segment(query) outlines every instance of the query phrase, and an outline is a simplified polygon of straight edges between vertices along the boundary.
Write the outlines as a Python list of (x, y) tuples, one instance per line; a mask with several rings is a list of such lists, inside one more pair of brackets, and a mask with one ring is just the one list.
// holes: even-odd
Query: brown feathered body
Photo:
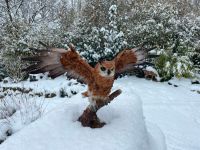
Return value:
[(90, 84), (88, 84), (88, 90), (91, 91), (93, 96), (98, 96), (105, 97), (109, 95), (114, 82), (114, 75), (108, 76), (102, 76), (101, 71), (100, 73), (100, 69), (101, 65), (108, 69), (111, 69), (115, 67), (114, 65), (114, 61), (106, 61), (101, 63), (99, 63), (96, 65), (93, 73), (94, 77), (94, 82), (93, 82)]
[(113, 61), (105, 61), (101, 63), (99, 63), (93, 68), (75, 52), (70, 52), (72, 53), (67, 53), (63, 54), (61, 58), (61, 62), (66, 70), (76, 70), (76, 72), (70, 71), (68, 73), (75, 77), (77, 74), (78, 76), (76, 77), (86, 81), (88, 85), (88, 90), (81, 94), (85, 97), (89, 97), (90, 98), (90, 102), (94, 102), (97, 100), (103, 100), (110, 94), (114, 81), (114, 74), (115, 73), (111, 74), (112, 72), (110, 71), (110, 76), (107, 74), (102, 74), (101, 69), (101, 67), (103, 67), (107, 70), (104, 71), (106, 71), (113, 69), (112, 71), (114, 72), (115, 67), (115, 62)]
[(29, 57), (24, 58), (24, 60), (32, 61), (36, 61), (37, 63), (25, 69), (27, 71), (31, 73), (38, 73), (49, 72), (49, 76), (53, 78), (65, 73), (69, 76), (82, 81), (88, 85), (88, 89), (86, 92), (82, 93), (84, 97), (89, 97), (89, 100), (93, 106), (98, 101), (104, 101), (110, 93), (113, 85), (116, 74), (119, 74), (134, 68), (134, 65), (142, 63), (146, 57), (147, 51), (141, 48), (130, 49), (124, 50), (117, 55), (112, 61), (104, 61), (100, 62), (93, 68), (78, 54), (72, 45), (68, 50), (60, 49), (51, 49), (48, 51), (37, 51), (38, 55), (37, 56)]

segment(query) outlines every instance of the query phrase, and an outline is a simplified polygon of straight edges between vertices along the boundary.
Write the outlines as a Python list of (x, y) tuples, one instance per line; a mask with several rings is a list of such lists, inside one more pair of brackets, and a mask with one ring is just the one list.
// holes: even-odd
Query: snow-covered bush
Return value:
[(1, 31), (3, 35), (0, 40), (1, 46), (2, 44), (1, 51), (1, 61), (8, 76), (13, 79), (13, 81), (17, 82), (23, 79), (24, 79), (25, 75), (26, 74), (21, 71), (26, 66), (26, 62), (21, 62), (21, 57), (32, 54), (28, 47), (39, 47), (38, 41), (42, 41), (48, 45), (53, 46), (60, 46), (61, 44), (61, 39), (57, 28), (53, 29), (51, 28), (46, 24), (27, 24), (23, 22), (17, 21), (10, 24), (6, 24)]
[[(134, 24), (130, 24), (130, 29), (129, 34), (131, 38), (129, 38), (128, 42), (133, 43), (136, 45), (143, 42), (149, 42), (150, 45), (157, 45), (160, 49), (165, 49), (169, 48), (174, 50), (174, 52), (181, 52), (188, 48), (188, 46), (195, 46), (192, 44), (197, 44), (199, 40), (198, 32), (200, 25), (199, 25), (197, 17), (189, 15), (187, 16), (180, 17), (179, 13), (177, 8), (174, 8), (171, 4), (167, 3), (157, 3), (151, 6), (148, 4), (144, 4), (133, 9), (133, 14), (130, 18), (132, 23)], [(142, 9), (143, 11), (140, 10)]]
[(14, 81), (12, 82), (17, 82), (23, 79), (24, 79), (25, 75), (26, 74), (22, 72), (22, 68), (26, 67), (25, 66), (21, 61), (21, 57), (23, 56), (23, 53), (17, 52), (8, 52), (8, 51), (4, 53), (3, 56), (4, 69), (9, 77)]
[(4, 71), (6, 71), (8, 76), (12, 78), (15, 81), (20, 81), (24, 76), (21, 71), (21, 68), (23, 68), (25, 63), (20, 61), (20, 56), (24, 55), (24, 51), (29, 53), (29, 47), (41, 47), (38, 45), (38, 41), (42, 41), (48, 45), (51, 46), (63, 47), (60, 34), (65, 29), (71, 25), (76, 16), (75, 11), (75, 6), (69, 8), (70, 2), (66, 0), (57, 2), (53, 0), (43, 0), (42, 2), (38, 0), (31, 0), (27, 2), (19, 0), (14, 1), (12, 0), (10, 1), (2, 1), (0, 9), (1, 13), (0, 20), (0, 29), (1, 27), (0, 34), (0, 59), (4, 67)]
[[(168, 67), (162, 67), (168, 65), (168, 59), (163, 59), (162, 55), (159, 59), (155, 60), (156, 66), (160, 75), (165, 80), (174, 76), (181, 77), (191, 77), (193, 74), (193, 64), (191, 60), (191, 56), (194, 51), (199, 45), (200, 38), (199, 33), (200, 25), (198, 19), (195, 15), (191, 15), (192, 13), (184, 16), (182, 8), (177, 8), (168, 2), (164, 1), (149, 1), (146, 3), (134, 2), (130, 4), (135, 6), (128, 12), (123, 14), (123, 16), (117, 14), (118, 5), (112, 5), (109, 9), (108, 16), (107, 18), (109, 19), (108, 23), (103, 26), (94, 26), (93, 21), (92, 23), (87, 20), (82, 19), (78, 24), (75, 36), (69, 39), (78, 46), (82, 56), (84, 56), (88, 61), (93, 63), (97, 61), (102, 58), (106, 59), (110, 59), (114, 57), (116, 53), (126, 47), (134, 47), (144, 42), (148, 42), (147, 47), (157, 46), (157, 53), (161, 55), (164, 51), (164, 56), (173, 60), (173, 65), (169, 65)], [(180, 62), (182, 65), (183, 71), (180, 72)], [(163, 65), (159, 64), (160, 61), (162, 61)], [(120, 12), (124, 9), (122, 6)], [(185, 59), (182, 58), (187, 58), (187, 62)]]
[(27, 46), (24, 40), (23, 40), (25, 36), (27, 36), (28, 33), (27, 32), (29, 27), (23, 23), (17, 22), (13, 22), (13, 24), (7, 22), (7, 24), (2, 27), (1, 32), (2, 36), (0, 38), (1, 48), (1, 54), (0, 52), (1, 57), (0, 58), (3, 65), (4, 69), (9, 77), (10, 77), (16, 81), (17, 81), (23, 78), (23, 74), (21, 74), (21, 69), (23, 65), (20, 60), (20, 58), (22, 54), (22, 50), (26, 49), (27, 47)]
[(0, 65), (0, 83), (7, 75), (3, 67), (3, 66)]
[(108, 11), (109, 17), (109, 24), (105, 25), (101, 27), (93, 26), (88, 26), (88, 20), (84, 21), (82, 20), (78, 23), (78, 27), (76, 33), (75, 31), (75, 35), (72, 35), (71, 40), (74, 44), (75, 42), (82, 56), (84, 56), (90, 63), (94, 63), (100, 60), (101, 59), (111, 59), (121, 50), (127, 45), (127, 43), (123, 33), (118, 26), (118, 22), (119, 20), (117, 17), (117, 7), (116, 5), (112, 5), (109, 9), (109, 13)]
[(137, 7), (133, 8), (133, 12), (132, 16), (129, 16), (132, 24), (129, 23), (129, 31), (127, 37), (127, 41), (133, 45), (137, 45), (144, 42), (147, 42), (148, 47), (157, 46), (156, 54), (164, 54), (160, 58), (155, 61), (156, 67), (161, 78), (165, 80), (170, 78), (174, 76), (181, 77), (191, 77), (193, 74), (193, 64), (190, 58), (196, 47), (199, 47), (199, 43), (200, 39), (199, 32), (200, 27), (199, 22), (197, 17), (193, 15), (180, 16), (178, 8), (172, 6), (170, 3), (163, 2), (161, 3), (155, 3), (151, 6), (150, 3), (146, 3), (142, 4)]
[(131, 16), (130, 17), (132, 24), (130, 24), (129, 37), (126, 37), (129, 39), (128, 42), (137, 45), (144, 42), (148, 42), (152, 45), (157, 45), (163, 48), (169, 45), (171, 46), (172, 45), (173, 37), (173, 32), (175, 28), (173, 19), (175, 19), (176, 13), (172, 7), (172, 6), (168, 5), (164, 5), (159, 3), (151, 6), (152, 5), (146, 4), (142, 4), (139, 6), (133, 9), (133, 15)]
[[(54, 3), (54, 1), (49, 1), (45, 0), (40, 6), (38, 1), (25, 2), (17, 7), (18, 3), (14, 1), (10, 2), (11, 9), (10, 12), (1, 8), (2, 11), (7, 19), (2, 19), (0, 35), (0, 58), (3, 62), (4, 69), (10, 77), (17, 81), (21, 80), (25, 76), (21, 72), (21, 70), (24, 66), (24, 62), (20, 62), (21, 55), (26, 53), (26, 55), (30, 53), (27, 47), (42, 47), (38, 44), (38, 40), (43, 42), (51, 47), (59, 47), (66, 48), (71, 41), (77, 48), (82, 56), (83, 56), (93, 65), (101, 59), (111, 59), (121, 50), (125, 48), (137, 46), (144, 42), (148, 42), (147, 47), (157, 46), (157, 53), (163, 53), (169, 57), (175, 54), (177, 57), (177, 62), (183, 57), (188, 57), (189, 65), (194, 66), (190, 63), (192, 56), (192, 61), (196, 68), (196, 52), (194, 53), (195, 49), (199, 49), (200, 45), (200, 19), (196, 13), (190, 8), (195, 8), (188, 2), (184, 1), (150, 0), (118, 1), (92, 0), (86, 0), (83, 6), (81, 1), (77, 1), (77, 8), (75, 3), (70, 4), (68, 8), (69, 1), (61, 1)], [(175, 76), (176, 72), (172, 72), (171, 77)], [(162, 72), (159, 64), (156, 68), (157, 68)], [(32, 7), (38, 9), (39, 11), (32, 9)], [(1, 5), (6, 6), (6, 2)], [(160, 77), (164, 76), (161, 72)], [(25, 11), (28, 9), (32, 11)]]
[(186, 78), (193, 77), (194, 75), (193, 65), (187, 56), (178, 56), (174, 54), (173, 56), (168, 55), (164, 54), (161, 54), (159, 58), (157, 58), (155, 62), (156, 68), (159, 74), (162, 78), (161, 77), (161, 81), (169, 80), (170, 79), (174, 76), (178, 78), (184, 77)]
[(195, 53), (193, 53), (192, 58), (191, 57), (193, 64), (194, 62), (194, 67), (197, 73), (200, 74), (200, 49), (196, 49)]
[(44, 110), (42, 101), (38, 103), (36, 99), (29, 99), (31, 98), (24, 94), (19, 95), (21, 96), (12, 96), (6, 97), (0, 101), (0, 141), (4, 141), (7, 137), (23, 128), (23, 127), (40, 118)]

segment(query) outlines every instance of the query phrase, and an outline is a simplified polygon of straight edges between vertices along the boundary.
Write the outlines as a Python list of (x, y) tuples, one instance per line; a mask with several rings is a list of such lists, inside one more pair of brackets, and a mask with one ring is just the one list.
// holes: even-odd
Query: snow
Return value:
[[(121, 150), (167, 150), (200, 150), (200, 141), (199, 137), (200, 133), (200, 94), (192, 90), (200, 90), (200, 85), (196, 84), (191, 84), (191, 79), (174, 79), (169, 82), (173, 85), (169, 85), (166, 81), (165, 83), (149, 81), (133, 77), (126, 77), (116, 80), (112, 90), (122, 89), (123, 93), (110, 104), (99, 111), (98, 115), (102, 121), (107, 123), (102, 129), (91, 129), (86, 127), (82, 127), (80, 123), (76, 121), (88, 104), (87, 100), (82, 98), (80, 93), (85, 91), (86, 87), (76, 83), (74, 80), (67, 80), (62, 76), (54, 80), (48, 79), (41, 79), (37, 82), (9, 83), (6, 84), (0, 83), (0, 86), (21, 86), (34, 88), (35, 91), (44, 90), (53, 91), (57, 93), (61, 87), (72, 88), (69, 84), (73, 86), (74, 90), (77, 90), (78, 95), (74, 95), (70, 98), (61, 98), (57, 95), (56, 97), (49, 99), (45, 99), (45, 104), (48, 104), (44, 114), (41, 118), (30, 124), (25, 126), (7, 139), (0, 145), (0, 150), (5, 150), (18, 149), (22, 150), (27, 149), (41, 150), (45, 149), (52, 150), (57, 149), (61, 150), (66, 148), (71, 150), (82, 149), (91, 149), (100, 150), (104, 149), (108, 150), (112, 149)], [(8, 126), (0, 127), (7, 130)], [(41, 97), (36, 99), (39, 100), (44, 99)], [(6, 139), (6, 135), (1, 135), (5, 137)]]
[[(133, 150), (165, 150), (165, 145), (159, 143), (164, 143), (164, 139), (162, 133), (157, 130), (156, 131), (159, 136), (151, 135), (147, 130), (143, 116), (142, 105), (139, 96), (132, 94), (130, 97), (129, 91), (125, 91), (119, 97), (108, 106), (100, 110), (98, 113), (99, 118), (107, 124), (103, 128), (99, 129), (84, 128), (77, 120), (83, 111), (88, 105), (89, 103), (81, 98), (81, 94), (78, 94), (66, 102), (61, 102), (56, 108), (52, 109), (50, 105), (48, 112), (43, 117), (12, 136), (5, 141), (0, 147), (1, 150), (15, 149), (16, 148), (22, 150), (30, 149), (39, 150), (46, 149), (51, 150), (58, 149), (60, 150), (68, 148), (71, 150), (88, 149), (103, 150), (101, 149), (112, 150)], [(53, 100), (58, 100), (58, 97)]]
[[(72, 79), (70, 81), (66, 79), (67, 78), (63, 76), (56, 78), (56, 81), (49, 78), (45, 76), (44, 75), (42, 79), (41, 80), (38, 74), (36, 77), (37, 80), (38, 78), (39, 82), (30, 82), (24, 81), (17, 83), (12, 83), (11, 80), (7, 79), (10, 82), (8, 83), (3, 85), (3, 87), (20, 87), (28, 89), (33, 89), (32, 93), (40, 92), (45, 93), (49, 92), (56, 93), (58, 96), (61, 89), (66, 89), (66, 93), (67, 92), (69, 96), (73, 96), (71, 95), (71, 91), (75, 91), (78, 92), (84, 89), (85, 85), (79, 83), (78, 84), (76, 80)], [(0, 88), (1, 90), (1, 85)], [(70, 84), (70, 88), (69, 86)]]
[(11, 134), (15, 133), (23, 128), (32, 122), (36, 120), (42, 115), (43, 111), (42, 100), (38, 101), (34, 98), (31, 98), (25, 95), (16, 96), (6, 97), (6, 98), (1, 100), (0, 105), (0, 141), (5, 140), (9, 134)]
[[(150, 121), (157, 125), (162, 131), (164, 133), (168, 150), (200, 150), (200, 137), (199, 139), (200, 131), (200, 95), (190, 90), (193, 86), (193, 85), (188, 86), (189, 80), (185, 79), (177, 80), (179, 79), (174, 79), (179, 86), (180, 87), (175, 87), (166, 83), (157, 83), (143, 80), (143, 79), (139, 80), (136, 78), (129, 78), (129, 80), (122, 79), (117, 82), (119, 84), (123, 87), (124, 86), (129, 87), (130, 91), (134, 91), (138, 95), (140, 95), (143, 102), (144, 115), (147, 121)], [(198, 85), (198, 89), (200, 89), (200, 85)]]
[(197, 90), (195, 91), (200, 91), (200, 85), (198, 84), (191, 84), (192, 81), (195, 81), (199, 79), (193, 79), (193, 80), (181, 78), (180, 79), (174, 78), (169, 81), (169, 82), (174, 85), (177, 85), (189, 90), (190, 91)]

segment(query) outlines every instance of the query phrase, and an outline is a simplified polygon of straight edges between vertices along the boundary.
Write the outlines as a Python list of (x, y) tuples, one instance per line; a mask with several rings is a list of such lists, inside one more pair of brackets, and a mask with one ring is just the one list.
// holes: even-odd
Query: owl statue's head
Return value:
[(98, 63), (95, 68), (96, 68), (96, 69), (101, 76), (106, 77), (114, 77), (115, 73), (115, 62), (113, 61), (102, 61)]

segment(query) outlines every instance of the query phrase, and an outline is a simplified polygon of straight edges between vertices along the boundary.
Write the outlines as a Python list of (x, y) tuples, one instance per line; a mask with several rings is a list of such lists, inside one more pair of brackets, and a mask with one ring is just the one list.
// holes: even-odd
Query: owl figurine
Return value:
[(147, 56), (149, 50), (142, 47), (134, 48), (130, 49), (126, 49), (117, 54), (115, 58), (110, 61), (106, 61), (108, 60), (98, 62), (95, 67), (90, 66), (77, 52), (74, 46), (71, 44), (67, 50), (58, 48), (48, 48), (44, 50), (39, 50), (35, 49), (36, 55), (28, 57), (22, 59), (26, 61), (31, 61), (35, 63), (23, 70), (29, 73), (34, 74), (48, 72), (48, 74), (51, 78), (55, 78), (61, 75), (66, 73), (66, 75), (72, 78), (77, 79), (83, 82), (89, 86), (86, 92), (82, 93), (83, 97), (88, 97), (91, 107), (95, 106), (99, 101), (104, 102), (110, 93), (116, 76), (123, 73), (134, 69), (135, 66), (144, 63)]

